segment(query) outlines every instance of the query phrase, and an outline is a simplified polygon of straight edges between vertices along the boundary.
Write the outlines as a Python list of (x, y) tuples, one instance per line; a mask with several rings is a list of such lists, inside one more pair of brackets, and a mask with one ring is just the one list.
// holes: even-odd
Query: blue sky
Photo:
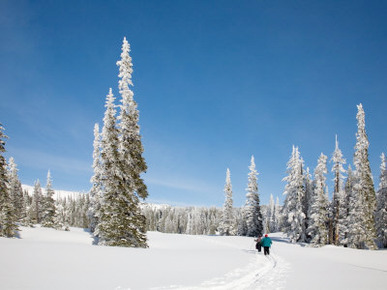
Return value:
[(370, 161), (376, 187), (378, 183), (380, 154), (387, 151), (386, 111), (387, 107), (387, 3), (383, 1), (109, 1), (4, 1), (0, 1), (0, 120), (8, 134), (6, 158), (13, 156), (19, 168), (19, 177), (23, 183), (32, 185), (37, 178), (45, 185), (47, 170), (51, 169), (55, 189), (87, 191), (90, 187), (92, 157), (93, 127), (97, 121), (102, 125), (105, 97), (110, 86), (118, 96), (118, 69), (115, 63), (119, 58), (122, 40), (125, 35), (131, 45), (134, 68), (133, 78), (135, 99), (140, 109), (140, 124), (148, 170), (144, 177), (149, 190), (148, 201), (181, 205), (222, 206), (225, 197), (223, 191), (226, 169), (230, 168), (236, 207), (244, 203), (250, 157), (254, 154), (259, 176), (259, 190), (262, 203), (267, 203), (271, 194), (283, 201), (284, 178), (293, 143), (298, 146), (307, 166), (313, 171), (321, 152), (331, 157), (336, 133), (339, 137), (340, 146), (348, 163), (352, 163), (355, 141), (357, 104), (362, 103), (366, 113), (366, 127), (370, 142)]

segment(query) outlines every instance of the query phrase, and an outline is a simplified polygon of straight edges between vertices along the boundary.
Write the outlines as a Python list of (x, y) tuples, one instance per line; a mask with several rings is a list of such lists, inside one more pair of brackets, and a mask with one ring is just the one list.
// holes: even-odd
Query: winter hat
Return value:
[(265, 233), (265, 237), (268, 237), (267, 233), (266, 235)]

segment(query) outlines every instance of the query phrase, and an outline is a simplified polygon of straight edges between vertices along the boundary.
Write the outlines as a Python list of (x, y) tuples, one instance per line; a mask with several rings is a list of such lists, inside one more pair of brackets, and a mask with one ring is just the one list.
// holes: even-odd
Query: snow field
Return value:
[[(288, 270), (288, 265), (282, 258), (270, 256), (264, 256), (263, 252), (259, 253), (255, 250), (255, 244), (252, 238), (242, 237), (199, 236), (191, 236), (197, 239), (201, 239), (214, 244), (218, 247), (226, 247), (245, 253), (249, 256), (248, 263), (242, 267), (238, 267), (230, 271), (225, 274), (203, 282), (198, 286), (190, 286), (186, 287), (182, 286), (176, 286), (157, 288), (155, 289), (179, 289), (190, 290), (211, 289), (215, 290), (250, 289), (283, 289), (284, 284)], [(277, 263), (278, 259), (281, 263)]]
[(199, 290), (204, 289), (222, 290), (263, 289), (267, 290), (292, 289), (328, 289), (332, 290), (353, 289), (386, 289), (387, 281), (387, 251), (383, 250), (378, 251), (358, 250), (332, 246), (316, 248), (295, 244), (289, 244), (282, 234), (270, 234), (273, 240), (270, 257), (257, 252), (252, 238), (242, 237), (208, 236), (194, 236), (148, 232), (150, 249), (140, 249), (96, 246), (92, 245), (93, 240), (88, 232), (78, 228), (71, 228), (70, 232), (38, 227), (34, 228), (21, 227), (20, 239), (0, 238), (0, 289), (27, 289), (37, 290), (52, 289), (133, 290), (150, 289), (154, 290), (169, 289)]
[[(286, 276), (288, 271), (286, 262), (284, 262), (281, 258), (269, 256), (263, 256), (263, 253), (254, 253), (255, 257), (246, 267), (238, 268), (223, 276), (202, 283), (200, 287), (194, 287), (182, 288), (185, 289), (217, 289), (221, 290), (244, 289), (284, 289), (284, 284), (286, 280)], [(280, 259), (280, 263), (276, 262)]]
[(385, 290), (387, 283), (387, 250), (381, 250), (374, 251), (366, 250), (359, 250), (328, 245), (320, 248), (316, 248), (306, 245), (290, 244), (280, 234), (274, 235), (272, 252), (279, 255), (284, 259), (289, 262), (290, 266), (285, 287), (285, 289), (295, 289), (299, 290), (316, 289), (336, 289), (340, 290), (345, 289)]
[[(37, 227), (32, 229), (21, 227), (20, 239), (0, 239), (0, 273), (1, 289), (137, 289), (188, 289), (209, 281), (207, 285), (203, 284), (205, 288), (227, 283), (248, 273), (250, 268), (259, 266), (256, 262), (257, 257), (253, 248), (252, 239), (243, 237), (212, 237), (165, 234), (154, 232), (148, 232), (149, 243), (150, 249), (140, 249), (93, 246), (89, 233), (77, 228), (71, 228), (71, 232), (57, 231), (53, 229)], [(217, 280), (212, 280), (217, 277), (222, 277)]]

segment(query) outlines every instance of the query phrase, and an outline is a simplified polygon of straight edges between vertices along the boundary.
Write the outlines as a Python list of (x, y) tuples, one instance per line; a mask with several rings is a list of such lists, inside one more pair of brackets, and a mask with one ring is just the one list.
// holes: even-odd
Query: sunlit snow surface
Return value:
[(387, 281), (387, 251), (373, 251), (357, 250), (328, 246), (321, 248), (313, 248), (290, 244), (279, 234), (271, 234), (274, 241), (270, 258), (255, 252), (253, 239), (244, 237), (192, 236), (148, 232), (150, 249), (138, 249), (94, 246), (89, 232), (74, 228), (69, 232), (37, 227), (32, 229), (22, 227), (19, 239), (0, 238), (0, 289), (162, 289), (321, 289), (386, 289)]

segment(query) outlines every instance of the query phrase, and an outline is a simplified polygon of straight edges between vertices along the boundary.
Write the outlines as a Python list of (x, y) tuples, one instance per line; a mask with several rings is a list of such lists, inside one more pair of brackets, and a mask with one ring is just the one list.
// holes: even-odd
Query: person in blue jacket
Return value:
[(268, 236), (266, 233), (265, 236), (261, 241), (261, 244), (264, 249), (264, 255), (270, 255), (270, 249), (272, 242), (272, 241)]

